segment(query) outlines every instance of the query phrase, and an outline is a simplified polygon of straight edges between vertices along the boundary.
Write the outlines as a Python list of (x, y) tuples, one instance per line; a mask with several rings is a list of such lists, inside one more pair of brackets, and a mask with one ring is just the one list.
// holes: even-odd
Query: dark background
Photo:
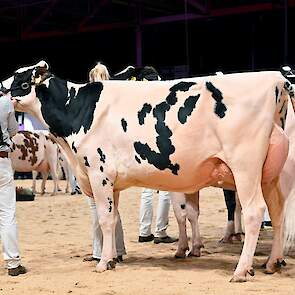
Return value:
[(231, 72), (254, 70), (278, 69), (285, 64), (295, 67), (295, 1), (284, 1), (208, 0), (100, 0), (24, 0), (20, 1), (6, 0), (0, 2), (0, 22), (1, 78), (4, 78), (17, 68), (45, 59), (50, 65), (52, 72), (61, 77), (76, 81), (86, 81), (89, 69), (98, 61), (105, 63), (110, 69), (111, 74), (120, 71), (128, 65), (153, 65), (164, 78), (205, 75), (221, 70), (226, 73)]

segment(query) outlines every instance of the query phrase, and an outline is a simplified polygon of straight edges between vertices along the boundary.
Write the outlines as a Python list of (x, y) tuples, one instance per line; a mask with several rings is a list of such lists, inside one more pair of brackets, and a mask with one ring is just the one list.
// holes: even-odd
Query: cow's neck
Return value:
[(48, 85), (42, 84), (36, 87), (36, 94), (41, 103), (41, 110), (43, 118), (48, 125), (52, 133), (60, 137), (64, 137), (65, 138), (78, 133), (81, 129), (85, 134), (89, 130), (93, 120), (93, 116), (96, 106), (96, 104), (99, 100), (103, 86), (101, 82), (82, 85), (76, 85), (72, 83), (68, 83), (67, 81), (54, 77), (49, 80)]

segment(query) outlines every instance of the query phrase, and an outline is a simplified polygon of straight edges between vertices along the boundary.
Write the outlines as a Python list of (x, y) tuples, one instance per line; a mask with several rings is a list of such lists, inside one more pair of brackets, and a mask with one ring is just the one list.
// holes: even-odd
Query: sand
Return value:
[[(129, 294), (150, 295), (161, 294), (165, 295), (206, 294), (268, 294), (295, 294), (295, 258), (287, 257), (287, 266), (279, 273), (272, 275), (265, 275), (260, 266), (265, 260), (270, 251), (271, 235), (271, 229), (261, 231), (259, 242), (254, 260), (255, 276), (250, 278), (249, 282), (241, 284), (233, 284), (229, 282), (241, 251), (241, 244), (237, 242), (231, 245), (220, 245), (217, 241), (221, 238), (226, 220), (226, 211), (221, 189), (209, 188), (201, 191), (201, 207), (200, 224), (202, 237), (205, 247), (200, 258), (173, 259), (177, 244), (168, 244), (138, 243), (138, 220), (141, 188), (132, 188), (122, 192), (119, 207), (124, 229), (126, 247), (129, 254), (125, 257), (124, 263), (117, 265), (116, 269), (99, 274), (94, 272), (95, 262), (83, 262), (83, 257), (91, 252), (91, 225), (90, 212), (85, 196), (72, 196), (62, 193), (54, 197), (47, 194), (42, 196), (38, 195), (33, 202), (17, 202), (17, 218), (19, 226), (20, 243), (22, 258), (22, 263), (30, 270), (27, 274), (16, 277), (8, 277), (2, 259), (0, 271), (0, 294), (34, 295), (51, 294), (91, 294), (110, 295)], [(170, 224), (168, 231), (169, 235), (177, 236), (177, 224), (171, 207), (170, 214)], [(32, 185), (30, 180), (17, 181), (17, 184), (26, 187)], [(47, 190), (51, 192), (52, 184), (50, 180), (47, 185)], [(155, 195), (155, 205), (158, 200)]]

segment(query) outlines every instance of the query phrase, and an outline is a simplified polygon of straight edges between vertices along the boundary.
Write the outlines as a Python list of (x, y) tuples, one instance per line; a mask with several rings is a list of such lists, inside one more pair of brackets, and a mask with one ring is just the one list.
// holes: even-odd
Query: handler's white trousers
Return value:
[(18, 232), (15, 213), (16, 207), (16, 194), (13, 176), (13, 172), (11, 164), (11, 160), (8, 158), (0, 158), (0, 230), (3, 253), (4, 259), (6, 262), (8, 269), (16, 267), (20, 265), (20, 257), (18, 245)]
[[(153, 207), (152, 203), (153, 199), (153, 189), (144, 188), (142, 192), (141, 198), (140, 213), (140, 222), (139, 235), (145, 237), (151, 235), (151, 227), (153, 216)], [(163, 191), (159, 191), (159, 197), (157, 210), (157, 214), (155, 232), (155, 237), (166, 237), (167, 235), (166, 230), (168, 226), (168, 220), (170, 205), (170, 197), (169, 192)]]
[[(89, 197), (89, 203), (91, 211), (92, 219), (92, 224), (93, 242), (92, 246), (93, 250), (92, 257), (101, 259), (101, 255), (103, 243), (103, 236), (101, 228), (99, 224), (99, 218), (96, 207), (96, 203), (95, 203), (94, 199)], [(118, 213), (118, 220), (116, 226), (115, 232), (116, 238), (116, 245), (117, 255), (119, 256), (126, 255), (126, 251), (124, 243), (124, 236), (120, 216)]]

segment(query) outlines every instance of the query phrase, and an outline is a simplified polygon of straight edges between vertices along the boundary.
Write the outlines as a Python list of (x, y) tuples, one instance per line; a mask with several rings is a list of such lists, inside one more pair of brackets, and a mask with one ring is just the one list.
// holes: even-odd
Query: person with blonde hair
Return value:
[[(103, 237), (101, 228), (99, 222), (99, 217), (97, 213), (96, 204), (93, 198), (89, 197), (89, 203), (91, 211), (92, 219), (92, 234), (93, 238), (92, 249), (92, 255), (85, 257), (83, 261), (92, 261), (94, 260), (99, 261), (101, 257), (102, 246), (103, 242)], [(121, 220), (118, 212), (118, 221), (116, 227), (116, 239), (117, 261), (119, 262), (123, 261), (123, 255), (126, 255), (126, 251), (124, 241), (124, 235)], [(89, 75), (89, 79), (90, 83), (97, 82), (103, 80), (109, 80), (110, 76), (108, 71), (105, 65), (104, 65), (99, 62), (95, 67), (90, 70)]]
[(92, 84), (92, 82), (97, 82), (103, 80), (109, 80), (110, 78), (110, 76), (107, 67), (99, 62), (98, 62), (95, 67), (90, 70), (89, 75), (89, 80)]

